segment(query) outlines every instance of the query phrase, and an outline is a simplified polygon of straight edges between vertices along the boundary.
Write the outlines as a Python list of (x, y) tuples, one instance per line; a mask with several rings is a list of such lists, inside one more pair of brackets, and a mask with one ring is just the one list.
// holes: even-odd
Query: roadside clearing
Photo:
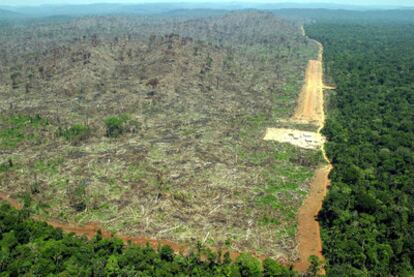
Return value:
[(271, 140), (280, 142), (285, 143), (289, 143), (296, 146), (307, 149), (320, 149), (325, 141), (324, 137), (319, 134), (315, 132), (303, 131), (294, 129), (276, 128), (268, 128), (265, 135), (264, 140)]

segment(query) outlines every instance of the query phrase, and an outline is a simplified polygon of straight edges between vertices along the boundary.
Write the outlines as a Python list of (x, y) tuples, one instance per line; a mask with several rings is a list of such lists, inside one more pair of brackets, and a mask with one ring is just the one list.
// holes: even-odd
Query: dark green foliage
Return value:
[(6, 172), (12, 168), (13, 166), (13, 161), (10, 159), (7, 160), (9, 161), (1, 163), (0, 166), (0, 173), (5, 172)]
[(77, 143), (78, 142), (85, 140), (90, 136), (91, 131), (89, 127), (89, 126), (82, 124), (77, 124), (65, 129), (59, 128), (58, 132), (58, 136), (60, 136), (64, 138), (68, 141)]
[(414, 205), (414, 192), (413, 187), (414, 171), (414, 28), (412, 24), (391, 22), (387, 23), (331, 22), (309, 25), (308, 34), (325, 45), (325, 70), (338, 87), (335, 94), (331, 96), (330, 110), (324, 132), (328, 139), (327, 148), (328, 155), (335, 167), (330, 175), (332, 186), (319, 215), (324, 245), (323, 249), (327, 262), (328, 273), (332, 276), (412, 276), (414, 272)]
[(118, 116), (112, 116), (108, 117), (105, 119), (106, 129), (106, 135), (109, 137), (117, 137), (122, 134), (125, 130), (125, 124), (128, 120), (128, 116), (126, 115), (122, 115)]
[(310, 267), (309, 265), (308, 274), (310, 276), (318, 276), (318, 275), (320, 271), (321, 266), (321, 262), (317, 256), (312, 255), (312, 256), (309, 257)]
[(251, 256), (252, 255), (242, 253), (237, 259), (236, 264), (238, 268), (237, 272), (239, 272), (241, 277), (258, 277), (262, 276), (262, 274), (260, 266), (260, 262)]
[(275, 261), (271, 259), (265, 259), (263, 262), (263, 277), (281, 277), (296, 276), (296, 274), (287, 268), (279, 264)]
[[(5, 276), (157, 276), (297, 276), (294, 272), (282, 267), (272, 260), (265, 260), (263, 272), (260, 262), (250, 255), (242, 254), (235, 263), (217, 260), (215, 255), (207, 254), (207, 261), (202, 254), (191, 254), (187, 257), (174, 254), (172, 249), (167, 246), (161, 246), (158, 252), (149, 246), (143, 247), (131, 245), (125, 246), (123, 242), (116, 238), (106, 239), (98, 232), (94, 239), (88, 240), (84, 237), (78, 237), (72, 234), (65, 234), (60, 229), (56, 229), (42, 222), (31, 220), (26, 212), (13, 209), (8, 204), (0, 203), (0, 272)], [(281, 271), (284, 275), (280, 275)]]
[(159, 251), (161, 259), (167, 261), (172, 261), (174, 257), (174, 254), (172, 248), (168, 246), (162, 246)]

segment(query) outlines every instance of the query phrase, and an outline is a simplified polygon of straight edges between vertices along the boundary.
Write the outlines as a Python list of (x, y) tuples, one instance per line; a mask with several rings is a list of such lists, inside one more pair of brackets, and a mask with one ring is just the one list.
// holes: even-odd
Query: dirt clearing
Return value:
[(318, 133), (298, 130), (293, 129), (277, 128), (268, 128), (265, 135), (264, 140), (271, 140), (280, 142), (285, 143), (289, 143), (296, 146), (303, 148), (310, 149), (319, 149), (323, 144), (325, 140), (323, 136)]

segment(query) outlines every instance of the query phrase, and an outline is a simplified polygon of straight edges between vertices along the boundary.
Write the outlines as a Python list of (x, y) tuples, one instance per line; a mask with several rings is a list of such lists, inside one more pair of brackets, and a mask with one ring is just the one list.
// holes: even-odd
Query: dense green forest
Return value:
[(307, 34), (322, 43), (325, 48), (325, 71), (338, 88), (329, 95), (328, 117), (324, 131), (328, 139), (327, 151), (334, 168), (330, 175), (331, 181), (331, 188), (319, 216), (324, 244), (323, 251), (327, 261), (327, 270), (329, 276), (412, 276), (414, 260), (414, 189), (413, 185), (414, 173), (414, 24), (406, 22), (406, 18), (399, 22), (397, 17), (387, 21), (379, 16), (377, 21), (349, 20), (343, 22), (321, 21), (307, 27)]
[[(169, 246), (161, 246), (156, 250), (149, 246), (141, 247), (133, 245), (125, 246), (122, 240), (115, 238), (105, 239), (99, 233), (91, 240), (64, 233), (59, 229), (54, 228), (42, 222), (29, 219), (29, 213), (27, 209), (19, 211), (12, 208), (7, 204), (1, 202), (0, 209), (0, 276), (164, 276), (287, 276), (298, 276), (296, 273), (280, 265), (273, 260), (267, 259), (262, 263), (248, 254), (241, 254), (235, 262), (231, 261), (228, 252), (221, 257), (198, 245), (194, 252), (187, 256), (175, 255)], [(313, 273), (318, 269), (314, 266)]]

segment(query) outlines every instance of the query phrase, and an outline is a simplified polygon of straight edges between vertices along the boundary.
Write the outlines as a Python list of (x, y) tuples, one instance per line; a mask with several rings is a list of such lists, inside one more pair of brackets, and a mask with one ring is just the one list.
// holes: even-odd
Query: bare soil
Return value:
[(289, 143), (296, 146), (307, 149), (319, 149), (323, 144), (325, 140), (323, 136), (316, 132), (303, 131), (294, 129), (280, 128), (268, 128), (265, 135), (264, 140), (271, 140), (280, 142), (285, 143)]
[[(329, 173), (332, 168), (323, 145), (321, 149), (324, 159), (328, 164), (316, 170), (314, 177), (310, 185), (310, 191), (299, 211), (298, 218), (298, 227), (297, 238), (299, 249), (299, 258), (293, 267), (297, 270), (302, 272), (307, 270), (310, 265), (308, 260), (309, 256), (314, 255), (323, 261), (322, 248), (322, 243), (320, 233), (320, 227), (316, 217), (322, 207), (323, 201), (326, 195), (329, 184)], [(319, 49), (318, 60), (310, 60), (306, 74), (306, 82), (303, 90), (300, 96), (298, 107), (293, 118), (312, 122), (318, 122), (319, 127), (318, 134), (320, 134), (325, 122), (323, 88), (332, 89), (323, 85), (323, 71), (322, 67), (323, 47), (318, 41)], [(326, 273), (322, 268), (321, 274)]]
[(328, 176), (331, 169), (331, 165), (328, 165), (316, 170), (314, 178), (311, 184), (311, 189), (308, 196), (299, 211), (298, 218), (298, 228), (297, 237), (299, 244), (299, 260), (295, 263), (294, 268), (299, 271), (302, 272), (306, 271), (310, 265), (308, 259), (309, 256), (314, 255), (323, 261), (322, 248), (322, 242), (320, 236), (320, 227), (318, 221), (316, 221), (316, 217), (322, 207), (322, 203), (326, 195), (329, 182)]
[(310, 60), (306, 72), (306, 81), (304, 86), (300, 94), (297, 107), (294, 115), (292, 119), (302, 122), (314, 122), (318, 124), (318, 125), (323, 124), (324, 119), (323, 102), (323, 93), (321, 93), (323, 88), (322, 77), (322, 64), (320, 60)]

